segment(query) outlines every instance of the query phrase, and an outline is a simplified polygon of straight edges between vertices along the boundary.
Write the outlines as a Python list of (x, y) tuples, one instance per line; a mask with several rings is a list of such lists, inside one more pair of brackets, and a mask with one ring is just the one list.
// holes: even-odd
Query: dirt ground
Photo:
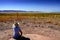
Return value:
[[(20, 26), (23, 33), (23, 36), (26, 37), (30, 38), (30, 40), (60, 40), (60, 21), (53, 19), (52, 20), (47, 18), (43, 19), (43, 18), (39, 19), (27, 19), (19, 20), (18, 23), (19, 21), (19, 26)], [(0, 22), (0, 40), (9, 40), (12, 35), (12, 26), (13, 22), (9, 21), (5, 21), (7, 22)]]

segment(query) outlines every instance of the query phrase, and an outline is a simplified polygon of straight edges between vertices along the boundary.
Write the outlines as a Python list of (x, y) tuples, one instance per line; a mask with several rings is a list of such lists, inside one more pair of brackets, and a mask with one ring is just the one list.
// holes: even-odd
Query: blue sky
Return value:
[(19, 10), (32, 11), (37, 11), (50, 12), (60, 12), (60, 0), (0, 0), (0, 10)]

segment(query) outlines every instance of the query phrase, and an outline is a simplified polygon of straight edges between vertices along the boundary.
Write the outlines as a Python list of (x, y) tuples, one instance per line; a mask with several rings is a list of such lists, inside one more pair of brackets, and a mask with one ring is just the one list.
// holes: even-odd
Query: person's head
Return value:
[(20, 25), (17, 23), (15, 23), (15, 26), (18, 27)]

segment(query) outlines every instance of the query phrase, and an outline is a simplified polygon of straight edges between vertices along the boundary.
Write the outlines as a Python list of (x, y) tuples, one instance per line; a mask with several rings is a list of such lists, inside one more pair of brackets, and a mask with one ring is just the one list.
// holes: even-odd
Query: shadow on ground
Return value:
[(29, 40), (31, 39), (23, 36), (18, 39), (15, 40)]

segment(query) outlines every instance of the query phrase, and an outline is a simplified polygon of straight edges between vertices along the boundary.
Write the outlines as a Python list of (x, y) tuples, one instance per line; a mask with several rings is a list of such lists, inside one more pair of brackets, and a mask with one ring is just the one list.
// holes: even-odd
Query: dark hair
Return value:
[(18, 27), (19, 26), (18, 23), (15, 23), (15, 26)]

